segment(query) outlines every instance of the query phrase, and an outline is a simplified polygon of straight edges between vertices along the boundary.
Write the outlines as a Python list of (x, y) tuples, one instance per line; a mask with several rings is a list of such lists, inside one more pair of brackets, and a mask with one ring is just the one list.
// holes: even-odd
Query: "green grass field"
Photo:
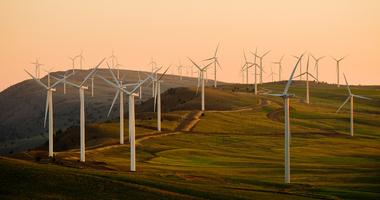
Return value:
[[(103, 124), (88, 124), (86, 161), (89, 163), (83, 166), (77, 162), (79, 155), (76, 143), (64, 148), (56, 154), (59, 162), (46, 164), (35, 162), (36, 152), (32, 151), (12, 156), (13, 158), (0, 157), (0, 198), (21, 199), (33, 198), (44, 199), (78, 198), (87, 199), (380, 199), (380, 87), (351, 87), (354, 93), (372, 98), (372, 101), (355, 100), (355, 137), (349, 136), (349, 114), (346, 106), (339, 114), (334, 113), (347, 96), (346, 88), (323, 84), (311, 84), (311, 105), (303, 103), (305, 89), (304, 82), (295, 82), (290, 91), (297, 96), (291, 100), (291, 184), (284, 184), (283, 176), (284, 144), (282, 99), (266, 95), (254, 96), (245, 85), (227, 85), (218, 89), (206, 88), (206, 108), (216, 108), (206, 112), (192, 130), (188, 132), (175, 131), (176, 127), (187, 117), (191, 110), (169, 112), (164, 114), (163, 127), (165, 131), (161, 134), (155, 131), (155, 115), (150, 113), (148, 118), (137, 119), (137, 172), (129, 172), (129, 145), (117, 145), (119, 125), (117, 121)], [(263, 91), (279, 93), (283, 90), (284, 84), (263, 84)], [(200, 105), (199, 95), (180, 105)], [(68, 143), (70, 136), (70, 132), (60, 141)], [(232, 98), (232, 102), (225, 102), (226, 98)], [(77, 134), (74, 128), (71, 134)], [(126, 119), (126, 135), (128, 131)], [(63, 162), (75, 163), (69, 165)]]

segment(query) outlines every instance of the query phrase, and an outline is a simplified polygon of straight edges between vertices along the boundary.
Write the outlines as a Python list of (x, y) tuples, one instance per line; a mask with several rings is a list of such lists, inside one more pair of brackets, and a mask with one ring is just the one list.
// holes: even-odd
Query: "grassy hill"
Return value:
[[(12, 86), (8, 88), (0, 93), (0, 154), (15, 153), (39, 146), (47, 141), (48, 133), (48, 129), (43, 127), (46, 97), (46, 91), (33, 80), (29, 79)], [(66, 95), (63, 94), (63, 85), (59, 85), (56, 92), (53, 93), (54, 117), (54, 121), (55, 131), (61, 132), (72, 126), (79, 125), (79, 98), (78, 89), (68, 86)], [(94, 82), (95, 88), (94, 93), (94, 97), (91, 97), (91, 87), (85, 91), (86, 121), (91, 122), (103, 122), (108, 120), (106, 116), (116, 91), (108, 85), (102, 80), (96, 77)], [(170, 88), (183, 87), (195, 87), (197, 78), (183, 77), (182, 82), (178, 76), (170, 75), (166, 75), (162, 84), (161, 91), (163, 92)], [(138, 82), (138, 76), (137, 71), (121, 70), (120, 77), (124, 77), (125, 83)], [(89, 72), (89, 70), (76, 70), (75, 75), (68, 80), (75, 83), (80, 83)], [(137, 104), (145, 101), (151, 98), (152, 90), (150, 83), (143, 85), (143, 93), (141, 102), (137, 97)], [(112, 78), (108, 69), (100, 69), (96, 73), (112, 81)], [(111, 112), (110, 120), (118, 116), (118, 112)], [(63, 75), (63, 71), (51, 73), (56, 76)], [(47, 84), (47, 75), (40, 80)], [(146, 74), (140, 73), (141, 78), (145, 78)], [(91, 86), (91, 81), (87, 81), (86, 85)], [(115, 111), (119, 108), (117, 104), (114, 108)], [(127, 102), (127, 97), (124, 101)]]
[[(56, 145), (58, 150), (55, 162), (47, 164), (45, 147), (0, 159), (0, 176), (3, 181), (0, 191), (4, 198), (26, 198), (25, 194), (37, 198), (77, 198), (104, 199), (121, 198), (144, 199), (148, 198), (179, 199), (193, 198), (198, 199), (380, 199), (380, 87), (358, 86), (352, 87), (353, 93), (370, 97), (373, 101), (355, 100), (355, 137), (349, 136), (349, 115), (347, 107), (338, 114), (334, 113), (347, 96), (346, 88), (323, 84), (311, 83), (311, 105), (304, 104), (303, 98), (305, 91), (304, 82), (296, 81), (289, 92), (297, 94), (291, 101), (291, 184), (283, 184), (284, 141), (282, 99), (264, 94), (282, 91), (285, 83), (269, 83), (259, 87), (262, 95), (256, 96), (252, 94), (252, 85), (224, 85), (217, 89), (206, 88), (206, 111), (203, 116), (199, 114), (200, 96), (194, 96), (195, 88), (177, 88), (166, 91), (161, 97), (164, 111), (163, 124), (164, 132), (158, 133), (155, 129), (155, 115), (152, 111), (151, 99), (138, 107), (136, 136), (137, 140), (137, 172), (129, 172), (129, 145), (118, 145), (118, 122), (113, 120), (105, 123), (89, 123), (86, 135), (86, 164), (78, 163), (79, 155), (78, 145), (79, 133), (77, 126), (57, 134)], [(184, 129), (185, 125), (192, 126), (188, 129)]]

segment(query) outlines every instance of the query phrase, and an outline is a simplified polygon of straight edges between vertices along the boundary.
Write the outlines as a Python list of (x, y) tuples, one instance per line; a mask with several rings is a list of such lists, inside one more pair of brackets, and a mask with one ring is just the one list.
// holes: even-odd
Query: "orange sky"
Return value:
[[(200, 60), (211, 56), (218, 41), (221, 41), (220, 59), (223, 69), (219, 74), (220, 80), (237, 82), (242, 80), (239, 74), (243, 48), (253, 50), (257, 46), (260, 52), (268, 49), (272, 50), (264, 62), (264, 66), (268, 72), (271, 66), (276, 67), (271, 62), (278, 59), (282, 54), (286, 54), (283, 74), (287, 76), (295, 60), (290, 56), (307, 50), (317, 55), (349, 56), (342, 63), (342, 68), (352, 84), (380, 84), (380, 0), (268, 0), (264, 1), (246, 0), (208, 0), (159, 0), (120, 1), (92, 0), (85, 1), (63, 0), (50, 1), (46, 0), (1, 0), (0, 5), (0, 91), (11, 85), (28, 78), (23, 69), (33, 70), (31, 63), (37, 56), (46, 67), (53, 67), (57, 70), (67, 69), (72, 64), (67, 56), (74, 56), (84, 49), (85, 64), (93, 65), (114, 50), (124, 68), (135, 69), (142, 68), (148, 70), (147, 64), (152, 55), (160, 65), (177, 64), (179, 60), (188, 65), (187, 56)], [(324, 81), (335, 82), (335, 64), (329, 57), (320, 62), (320, 79)], [(265, 80), (271, 80), (265, 74)]]

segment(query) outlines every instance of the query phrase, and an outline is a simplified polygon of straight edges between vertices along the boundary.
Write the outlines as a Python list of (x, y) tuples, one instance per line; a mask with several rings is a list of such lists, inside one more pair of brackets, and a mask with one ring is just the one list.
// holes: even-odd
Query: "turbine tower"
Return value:
[[(47, 91), (46, 105), (45, 109), (44, 128), (46, 127), (47, 115), (49, 111), (49, 135), (48, 133), (49, 141), (49, 151), (48, 155), (51, 159), (54, 155), (53, 144), (54, 127), (53, 122), (54, 124), (53, 117), (53, 92), (57, 91), (55, 87), (60, 83), (64, 81), (65, 81), (66, 78), (61, 79), (56, 82), (52, 85), (46, 85), (40, 81), (37, 77), (35, 77), (30, 73), (26, 70), (24, 71), (31, 76), (35, 81)], [(66, 77), (69, 77), (73, 74), (70, 75)]]
[(277, 64), (279, 68), (278, 67), (279, 71), (278, 70), (279, 81), (283, 80), (282, 79), (281, 73), (282, 71), (282, 61), (284, 57), (284, 54), (280, 59), (279, 61), (275, 62), (273, 62), (273, 64)]
[(350, 108), (350, 132), (352, 137), (354, 134), (354, 97), (361, 99), (371, 100), (372, 99), (363, 96), (357, 95), (356, 95), (352, 93), (346, 78), (345, 74), (343, 74), (347, 87), (348, 93), (349, 91), (349, 96), (347, 98), (343, 103), (338, 109), (336, 112), (337, 114), (345, 104), (350, 100), (351, 105)]
[(83, 63), (84, 59), (83, 54), (83, 50), (81, 50), (81, 53), (73, 58), (78, 58), (79, 60), (80, 68), (82, 71), (83, 67)]
[(71, 59), (72, 65), (72, 72), (75, 72), (75, 61), (77, 57), (78, 56), (73, 56), (75, 57), (69, 57), (70, 61)]
[(203, 60), (204, 61), (212, 61), (212, 62), (214, 65), (214, 86), (216, 89), (217, 85), (217, 77), (216, 79), (217, 73), (217, 66), (221, 69), (222, 69), (219, 62), (217, 55), (219, 46), (220, 43), (219, 42), (215, 50), (213, 57)]
[(317, 57), (319, 58), (314, 57), (314, 55), (312, 55), (312, 59), (313, 58), (315, 62), (315, 66), (314, 67), (316, 71), (316, 74), (317, 82), (319, 82), (319, 61), (325, 57), (326, 56)]
[(285, 174), (284, 179), (285, 183), (290, 183), (290, 131), (289, 110), (289, 98), (293, 97), (295, 95), (293, 94), (289, 94), (288, 91), (293, 79), (293, 77), (297, 68), (297, 67), (301, 61), (303, 54), (299, 57), (299, 58), (289, 78), (285, 88), (282, 94), (269, 94), (272, 96), (282, 97), (284, 100), (284, 109), (285, 117), (284, 121), (285, 131), (285, 159)]
[(157, 129), (160, 133), (161, 131), (161, 91), (160, 87), (162, 80), (161, 80), (165, 74), (166, 74), (170, 67), (170, 65), (161, 76), (157, 79), (157, 78), (153, 76), (148, 76), (151, 78), (152, 82), (155, 82), (155, 90), (156, 90), (155, 94), (156, 94), (154, 98), (154, 110), (155, 112), (157, 107)]
[[(193, 64), (193, 65), (197, 67), (199, 71), (199, 79), (197, 79), (201, 81), (202, 91), (202, 97), (201, 95), (202, 104), (201, 109), (203, 113), (205, 110), (205, 90), (204, 92), (205, 87), (204, 86), (205, 82), (204, 77), (204, 72), (208, 69), (206, 68), (212, 64), (213, 63), (210, 63), (207, 65), (203, 67), (202, 68), (198, 65), (190, 58), (188, 58)], [(198, 83), (197, 91), (198, 91), (199, 85)]]
[(101, 64), (104, 62), (105, 58), (103, 58), (98, 64), (85, 78), (79, 85), (66, 81), (65, 82), (69, 85), (70, 85), (79, 89), (80, 103), (80, 160), (81, 162), (85, 162), (85, 107), (84, 100), (85, 102), (84, 95), (84, 90), (89, 88), (86, 86), (84, 86), (84, 85), (88, 79), (94, 75)]
[(339, 78), (340, 80), (340, 63), (345, 57), (346, 56), (343, 57), (339, 59), (332, 57), (336, 62), (337, 66), (337, 87), (340, 87)]

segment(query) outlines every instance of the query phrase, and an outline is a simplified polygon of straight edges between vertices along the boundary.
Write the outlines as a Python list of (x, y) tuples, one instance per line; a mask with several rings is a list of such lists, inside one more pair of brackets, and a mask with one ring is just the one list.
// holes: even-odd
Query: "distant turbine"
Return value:
[(277, 75), (277, 73), (273, 72), (273, 68), (271, 66), (271, 73), (268, 75), (271, 76), (272, 82), (273, 84), (274, 82), (274, 75)]
[[(151, 57), (151, 60), (148, 65), (151, 65), (151, 72), (153, 75), (153, 73), (157, 67), (157, 63), (153, 60), (153, 57)], [(155, 86), (153, 82), (152, 84), (152, 97), (156, 96), (155, 95), (154, 92), (155, 90)]]
[(252, 52), (250, 53), (254, 55), (254, 63), (250, 66), (253, 67), (251, 66), (255, 67), (254, 70), (254, 75), (255, 79), (254, 79), (255, 95), (259, 94), (258, 93), (257, 79), (257, 75), (262, 75), (257, 73), (257, 68), (258, 68), (262, 71), (263, 71), (261, 67), (256, 63), (257, 59), (257, 47), (255, 50), (255, 53)]
[(317, 57), (319, 58), (314, 57), (314, 55), (312, 55), (313, 58), (315, 62), (315, 66), (314, 67), (316, 71), (316, 74), (317, 82), (319, 82), (319, 61), (325, 57), (326, 56)]
[[(39, 80), (38, 78), (33, 76), (32, 74), (25, 70), (25, 72), (31, 76), (39, 85), (46, 89), (47, 93), (46, 105), (44, 123), (44, 127), (46, 127), (47, 113), (49, 110), (49, 152), (48, 154), (50, 158), (54, 156), (53, 145), (53, 136), (54, 132), (53, 119), (53, 92), (55, 92), (56, 91), (55, 86), (64, 81), (65, 81), (65, 78), (63, 79), (58, 80), (57, 82), (50, 86), (51, 85), (46, 85)], [(68, 76), (68, 77), (72, 75), (72, 74)]]
[(339, 59), (332, 57), (332, 60), (333, 58), (336, 62), (337, 66), (337, 87), (340, 87), (339, 79), (340, 77), (340, 61), (341, 61), (346, 57), (343, 57)]
[(299, 57), (299, 58), (289, 78), (285, 88), (282, 94), (269, 94), (272, 96), (282, 97), (284, 100), (284, 106), (285, 120), (284, 124), (285, 126), (285, 178), (285, 183), (290, 183), (290, 148), (289, 144), (290, 140), (290, 131), (289, 110), (289, 98), (294, 96), (294, 94), (289, 94), (288, 91), (293, 79), (293, 77), (297, 68), (297, 67), (301, 61), (303, 54)]
[(85, 162), (85, 113), (84, 94), (84, 90), (89, 88), (86, 86), (84, 86), (84, 85), (88, 79), (94, 75), (101, 64), (104, 62), (105, 58), (103, 58), (99, 63), (85, 78), (79, 85), (66, 81), (65, 82), (69, 85), (70, 85), (79, 89), (80, 101), (80, 160), (81, 162)]
[(79, 58), (80, 66), (81, 71), (83, 68), (83, 63), (84, 59), (83, 54), (83, 50), (80, 51), (82, 52), (78, 55), (74, 57), (74, 59), (77, 58)]
[[(201, 109), (203, 113), (205, 110), (205, 90), (204, 92), (205, 86), (204, 87), (205, 82), (204, 77), (204, 72), (208, 69), (206, 68), (212, 64), (213, 63), (210, 63), (207, 65), (203, 67), (202, 68), (198, 65), (190, 58), (188, 58), (194, 65), (195, 66), (198, 68), (199, 72), (199, 80), (201, 81), (202, 89), (202, 97), (201, 95), (202, 104)], [(198, 92), (199, 85), (198, 83), (198, 87), (197, 90)]]
[(260, 84), (264, 83), (263, 82), (263, 70), (264, 72), (263, 67), (263, 59), (266, 55), (270, 53), (271, 52), (270, 50), (264, 53), (264, 54), (260, 56), (256, 53), (255, 56), (260, 59), (260, 66), (259, 64), (260, 68)]
[(73, 56), (75, 57), (69, 57), (70, 61), (71, 59), (72, 65), (72, 71), (75, 72), (75, 61), (77, 57), (78, 56)]
[(348, 93), (349, 91), (349, 95), (348, 97), (338, 109), (336, 112), (337, 114), (345, 104), (350, 100), (351, 105), (350, 116), (350, 131), (352, 137), (354, 134), (354, 106), (353, 108), (354, 101), (354, 97), (358, 97), (356, 98), (371, 100), (371, 99), (366, 97), (353, 94), (350, 89), (349, 85), (346, 78), (345, 74), (343, 74), (347, 87)]
[(38, 79), (40, 79), (40, 67), (44, 65), (39, 63), (39, 59), (37, 57), (36, 60), (34, 63), (30, 63), (34, 65), (35, 65), (35, 77)]
[(203, 60), (204, 61), (212, 61), (212, 62), (214, 65), (214, 86), (216, 89), (217, 85), (217, 77), (216, 79), (217, 73), (217, 65), (221, 70), (221, 68), (217, 55), (218, 50), (219, 46), (220, 43), (219, 42), (215, 50), (213, 57)]
[(114, 52), (112, 49), (112, 53), (110, 57), (108, 58), (111, 60), (112, 66), (113, 68), (115, 65), (115, 61), (116, 55), (115, 57)]
[(245, 64), (243, 66), (243, 70), (244, 68), (246, 75), (245, 73), (246, 77), (246, 84), (249, 84), (249, 68), (251, 68), (252, 67), (254, 63), (251, 62), (247, 60), (246, 54), (244, 49), (243, 48), (243, 53)]
[[(129, 130), (130, 152), (130, 171), (136, 171), (135, 150), (135, 110), (134, 97), (138, 95), (134, 92), (150, 78), (148, 77), (140, 82), (132, 84), (124, 84), (124, 85), (117, 79), (112, 70), (110, 70), (112, 76), (114, 80), (114, 83), (98, 75), (98, 77), (102, 79), (107, 83), (113, 87), (117, 89), (114, 99), (109, 112), (111, 111), (117, 98), (120, 96), (120, 144), (124, 143), (124, 120), (123, 122), (124, 117), (123, 100), (122, 102), (123, 95), (120, 93), (125, 93), (128, 95), (129, 99)], [(131, 91), (127, 91), (125, 88), (128, 86), (134, 86), (134, 87)]]
[(282, 71), (282, 61), (284, 57), (284, 54), (280, 59), (279, 61), (275, 62), (273, 62), (273, 64), (277, 64), (279, 67), (278, 75), (279, 77), (279, 81), (283, 80), (282, 79), (281, 73)]
[(308, 104), (310, 103), (309, 90), (309, 76), (310, 76), (317, 81), (319, 80), (310, 73), (309, 72), (309, 57), (308, 55), (307, 61), (307, 65), (306, 72), (303, 73), (293, 78), (298, 78), (296, 77), (306, 75), (306, 103)]
[(152, 82), (155, 82), (156, 90), (155, 94), (157, 95), (154, 98), (154, 111), (156, 107), (157, 109), (157, 129), (160, 133), (161, 131), (161, 91), (160, 87), (162, 80), (161, 80), (163, 77), (167, 72), (170, 67), (170, 65), (161, 76), (157, 79), (157, 78), (153, 76), (148, 76), (151, 78)]

